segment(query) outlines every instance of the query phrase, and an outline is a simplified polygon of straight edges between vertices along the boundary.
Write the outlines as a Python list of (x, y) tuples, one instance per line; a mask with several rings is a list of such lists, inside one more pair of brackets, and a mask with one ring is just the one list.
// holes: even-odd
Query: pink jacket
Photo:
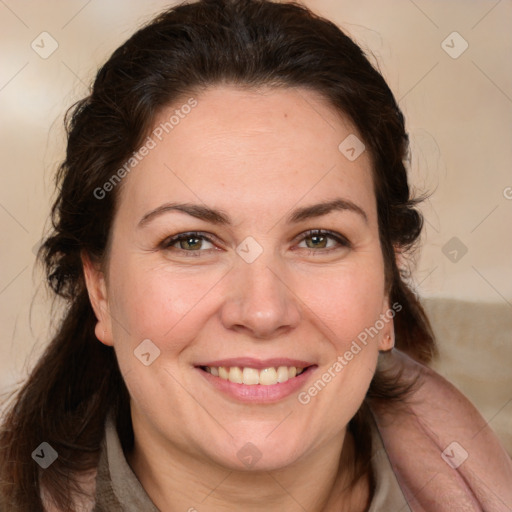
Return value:
[(412, 403), (406, 406), (399, 405), (371, 406), (376, 421), (387, 453), (401, 488), (413, 512), (478, 512), (512, 512), (512, 460), (488, 424), (468, 399), (443, 377), (394, 348), (384, 359), (392, 372), (404, 365), (406, 378), (420, 372), (421, 386), (412, 395)]

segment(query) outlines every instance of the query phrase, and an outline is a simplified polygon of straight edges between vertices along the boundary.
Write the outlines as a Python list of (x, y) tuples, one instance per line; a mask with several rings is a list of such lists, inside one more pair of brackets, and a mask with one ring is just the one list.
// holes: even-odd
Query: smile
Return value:
[(303, 373), (304, 367), (286, 366), (270, 367), (259, 370), (255, 368), (247, 367), (240, 368), (236, 366), (230, 367), (218, 366), (220, 367), (211, 366), (201, 367), (205, 371), (216, 377), (220, 377), (221, 379), (228, 380), (233, 383), (249, 385), (260, 385), (267, 386), (285, 382)]
[(206, 362), (195, 366), (209, 385), (218, 392), (238, 402), (260, 403), (260, 404), (276, 402), (300, 391), (314, 371), (319, 366), (307, 361), (281, 358), (262, 360), (250, 358), (238, 358)]

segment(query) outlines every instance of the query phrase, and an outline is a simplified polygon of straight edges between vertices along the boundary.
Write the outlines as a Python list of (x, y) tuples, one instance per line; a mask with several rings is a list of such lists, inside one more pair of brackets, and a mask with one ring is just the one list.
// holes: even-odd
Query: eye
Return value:
[[(214, 249), (215, 247), (213, 243), (207, 236), (199, 232), (189, 232), (187, 233), (182, 233), (165, 239), (159, 244), (160, 248), (167, 250), (174, 249), (183, 253), (202, 252), (206, 250)], [(194, 256), (199, 256), (199, 254), (194, 254)], [(210, 245), (205, 247), (205, 244), (209, 244)]]
[(314, 253), (325, 252), (342, 248), (347, 248), (351, 246), (349, 241), (340, 234), (324, 230), (316, 229), (318, 230), (311, 230), (303, 234), (301, 240), (302, 240), (298, 245), (299, 248), (310, 249), (309, 253)]
[[(201, 232), (188, 232), (181, 233), (165, 239), (158, 245), (161, 249), (169, 251), (172, 250), (187, 256), (199, 256), (206, 251), (217, 249), (210, 237)], [(315, 229), (303, 233), (297, 246), (300, 249), (306, 249), (309, 254), (322, 254), (344, 248), (352, 247), (350, 242), (341, 234), (325, 230)]]

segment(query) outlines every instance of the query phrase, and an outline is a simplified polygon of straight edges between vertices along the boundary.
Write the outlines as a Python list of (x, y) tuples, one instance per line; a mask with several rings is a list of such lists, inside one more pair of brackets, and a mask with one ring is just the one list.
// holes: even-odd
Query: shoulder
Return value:
[[(409, 399), (403, 404), (376, 404), (372, 409), (387, 452), (399, 479), (412, 501), (421, 492), (424, 500), (441, 500), (440, 496), (458, 496), (458, 502), (468, 510), (480, 510), (481, 505), (491, 503), (485, 510), (510, 510), (512, 506), (512, 461), (488, 423), (469, 400), (452, 384), (433, 370), (395, 349), (386, 356), (385, 364), (389, 371), (401, 372), (405, 379), (417, 378), (417, 383)], [(437, 510), (446, 510), (441, 502), (434, 501)]]

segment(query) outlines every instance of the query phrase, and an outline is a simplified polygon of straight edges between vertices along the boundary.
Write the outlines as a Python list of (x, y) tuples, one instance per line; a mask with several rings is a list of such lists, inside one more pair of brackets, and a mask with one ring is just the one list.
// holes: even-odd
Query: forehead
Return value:
[(288, 88), (271, 88), (248, 90), (227, 86), (210, 88), (163, 109), (158, 116), (146, 142), (151, 148), (126, 178), (121, 196), (120, 210), (133, 216), (172, 200), (199, 202), (242, 215), (257, 213), (259, 217), (283, 215), (290, 207), (342, 196), (363, 205), (371, 218), (375, 213), (371, 160), (366, 150), (354, 159), (363, 147), (360, 136), (350, 122), (315, 92), (306, 89)]

